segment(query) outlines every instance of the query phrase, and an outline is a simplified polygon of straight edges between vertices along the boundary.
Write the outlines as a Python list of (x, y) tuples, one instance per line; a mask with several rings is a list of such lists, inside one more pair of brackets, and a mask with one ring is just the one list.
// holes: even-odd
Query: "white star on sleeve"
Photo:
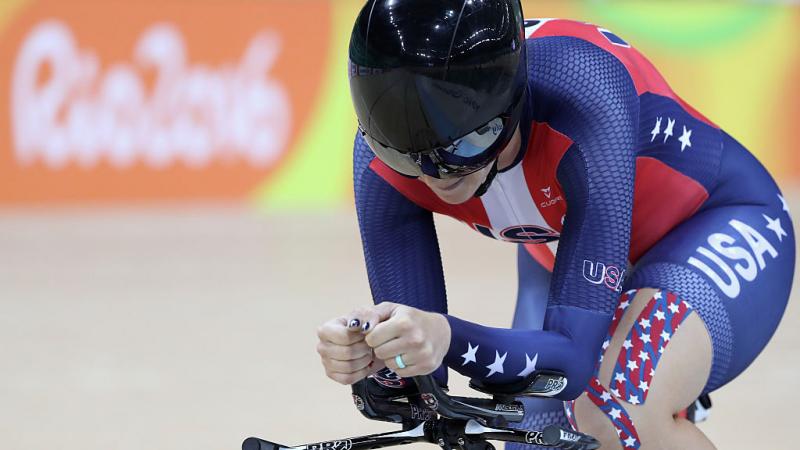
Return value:
[(648, 383), (644, 380), (640, 382), (638, 387), (644, 392), (648, 392), (647, 391), (649, 388)]
[(683, 132), (680, 138), (678, 139), (681, 143), (681, 151), (683, 152), (684, 151), (686, 147), (692, 147), (691, 138), (692, 134), (692, 130), (688, 129), (684, 124), (683, 128)]
[(641, 337), (642, 342), (646, 344), (649, 343), (651, 343), (651, 338), (650, 334), (644, 333), (643, 333)]
[(790, 205), (786, 204), (786, 199), (780, 194), (778, 194), (778, 198), (781, 202), (781, 206), (784, 208), (782, 209), (788, 213), (789, 213), (789, 206)]
[(636, 395), (630, 395), (628, 401), (630, 403), (634, 405), (640, 404), (640, 401)]
[(674, 314), (678, 313), (679, 309), (678, 305), (676, 303), (672, 303), (668, 305), (668, 309)]
[(640, 326), (645, 330), (651, 326), (649, 325), (651, 325), (649, 320), (643, 318), (639, 323)]
[(663, 331), (660, 336), (664, 342), (668, 342), (670, 339), (670, 335), (667, 331)]
[(779, 194), (778, 193), (778, 197), (782, 205), (783, 212), (784, 211), (788, 213), (790, 212), (787, 204), (783, 196)]
[[(525, 356), (526, 360), (526, 365), (524, 369), (517, 375), (521, 377), (526, 377), (536, 370), (536, 365), (538, 358), (538, 353), (535, 354), (533, 358), (529, 358), (528, 354), (526, 352)], [(502, 371), (499, 372), (502, 373)]]
[(632, 340), (625, 340), (623, 344), (623, 346), (626, 350), (631, 348), (633, 345), (631, 341)]
[(607, 402), (611, 400), (611, 394), (607, 392), (603, 392), (601, 395), (601, 399), (605, 402)]
[(660, 320), (665, 320), (665, 315), (663, 311), (659, 309), (654, 314), (655, 319)]
[(654, 142), (655, 138), (660, 134), (661, 130), (662, 117), (657, 117), (655, 126), (651, 133), (652, 137), (650, 142)]
[(640, 360), (644, 363), (645, 361), (649, 360), (649, 356), (647, 352), (643, 351), (640, 351), (639, 356)]
[(773, 219), (764, 214), (761, 215), (766, 219), (768, 224), (767, 228), (773, 231), (776, 235), (781, 243), (783, 237), (788, 235), (781, 225), (780, 218)]
[(506, 351), (502, 357), (501, 357), (496, 349), (496, 355), (495, 360), (491, 365), (486, 366), (490, 371), (486, 377), (487, 379), (496, 373), (504, 374), (503, 364), (507, 355)]
[(609, 414), (612, 418), (617, 419), (617, 420), (621, 418), (621, 410), (616, 408), (612, 408)]
[(631, 437), (630, 437), (626, 439), (625, 440), (625, 446), (628, 447), (634, 447), (636, 443), (636, 442), (635, 438)]
[(638, 365), (635, 360), (629, 360), (627, 364), (627, 368), (630, 370), (634, 370), (638, 369)]
[(460, 356), (465, 359), (461, 366), (463, 366), (470, 362), (476, 363), (476, 353), (480, 345), (473, 347), (469, 341), (468, 346), (467, 352)]
[(615, 374), (615, 378), (614, 378), (616, 382), (620, 382), (624, 383), (626, 379), (624, 374), (620, 372), (619, 372)]
[(675, 120), (668, 117), (668, 121), (666, 130), (664, 131), (665, 135), (663, 143), (666, 143), (668, 139), (672, 136), (673, 136), (673, 132), (674, 126), (676, 121)]
[(657, 299), (661, 299), (662, 297), (662, 293), (659, 289), (659, 291), (656, 291), (655, 295), (654, 293), (654, 298)]

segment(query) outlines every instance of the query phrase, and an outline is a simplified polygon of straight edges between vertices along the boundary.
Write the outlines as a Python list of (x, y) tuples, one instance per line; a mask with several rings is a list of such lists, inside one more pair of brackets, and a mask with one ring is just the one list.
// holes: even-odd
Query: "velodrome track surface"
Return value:
[[(10, 210), (0, 211), (0, 448), (11, 450), (236, 450), (245, 436), (256, 435), (289, 445), (394, 429), (390, 425), (365, 421), (352, 406), (348, 389), (326, 380), (314, 349), (316, 325), (370, 300), (354, 212), (263, 215), (244, 208), (205, 205), (126, 209)], [(712, 396), (715, 406), (711, 419), (701, 426), (721, 449), (788, 448), (795, 446), (795, 407), (800, 400), (797, 372), (800, 368), (800, 308), (793, 297), (780, 329), (768, 348), (746, 373)], [(509, 326), (516, 292), (515, 246), (484, 239), (462, 225), (448, 219), (438, 221), (452, 313), (494, 326)], [(800, 212), (800, 191), (795, 191), (791, 204)], [(454, 375), (451, 384), (457, 393), (466, 390)], [(491, 311), (477, 306), (491, 297)]]

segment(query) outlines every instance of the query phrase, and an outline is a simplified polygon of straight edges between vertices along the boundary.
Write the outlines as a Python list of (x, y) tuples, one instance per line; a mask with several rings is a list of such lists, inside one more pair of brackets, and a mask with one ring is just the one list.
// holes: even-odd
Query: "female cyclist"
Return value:
[[(385, 366), (404, 377), (430, 373), (443, 365), (489, 383), (513, 383), (540, 369), (565, 373), (569, 384), (553, 392), (574, 426), (599, 438), (606, 448), (713, 449), (713, 445), (692, 423), (676, 415), (700, 395), (718, 389), (742, 372), (764, 348), (780, 321), (789, 296), (795, 260), (793, 225), (778, 187), (763, 166), (734, 139), (678, 97), (648, 61), (617, 34), (591, 24), (553, 19), (523, 21), (519, 0), (369, 0), (357, 18), (350, 42), (350, 87), (360, 129), (354, 144), (355, 199), (371, 289), (376, 304), (321, 325), (319, 349), (328, 377), (348, 385)], [(520, 290), (514, 329), (490, 328), (447, 315), (444, 279), (433, 219), (432, 212), (453, 216), (486, 237), (519, 244)], [(555, 414), (532, 411), (526, 421), (559, 421)], [(498, 300), (487, 294), (486, 309)], [(559, 244), (554, 258), (547, 244)], [(546, 296), (534, 295), (545, 286)]]

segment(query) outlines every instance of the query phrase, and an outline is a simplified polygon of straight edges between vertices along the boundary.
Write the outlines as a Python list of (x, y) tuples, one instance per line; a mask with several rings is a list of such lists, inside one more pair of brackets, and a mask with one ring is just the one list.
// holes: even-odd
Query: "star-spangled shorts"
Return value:
[[(795, 260), (795, 237), (788, 206), (773, 179), (737, 141), (724, 134), (724, 147), (733, 148), (732, 157), (724, 165), (722, 175), (728, 180), (697, 213), (669, 232), (637, 261), (625, 282), (623, 292), (645, 288), (657, 288), (663, 293), (666, 307), (685, 304), (686, 310), (678, 309), (673, 313), (687, 315), (689, 308), (701, 318), (710, 334), (713, 350), (712, 368), (703, 393), (714, 391), (734, 378), (751, 364), (775, 333), (786, 307), (793, 279)], [(519, 287), (514, 328), (542, 328), (550, 273), (520, 247), (518, 261)], [(635, 429), (619, 411), (623, 411), (631, 395), (617, 398), (593, 379), (586, 392), (609, 416), (620, 434), (620, 444), (627, 448), (638, 448), (638, 436)], [(538, 399), (525, 399), (526, 415), (522, 427), (535, 428), (551, 423), (574, 427), (571, 414), (572, 401), (560, 413), (561, 402)], [(507, 448), (514, 450), (538, 448), (519, 444), (508, 444)]]
[[(711, 392), (733, 379), (749, 365), (763, 349), (776, 330), (787, 304), (793, 279), (795, 260), (795, 238), (788, 207), (776, 184), (765, 171), (753, 171), (732, 179), (728, 183), (740, 183), (740, 188), (747, 191), (747, 200), (737, 204), (729, 202), (724, 206), (712, 206), (700, 211), (668, 233), (637, 262), (625, 284), (625, 289), (656, 288), (675, 293), (690, 304), (706, 325), (713, 345), (713, 365), (704, 393)], [(724, 140), (725, 146), (736, 146), (743, 150), (739, 143), (726, 135)], [(733, 191), (728, 185), (722, 191)], [(737, 161), (728, 165), (736, 167)]]
[[(724, 146), (735, 149), (724, 170), (729, 181), (718, 190), (701, 210), (672, 230), (641, 257), (631, 271), (624, 285), (624, 291), (643, 288), (655, 288), (676, 294), (689, 304), (703, 321), (711, 337), (713, 349), (712, 371), (703, 392), (708, 393), (722, 386), (737, 376), (758, 356), (776, 330), (787, 304), (792, 284), (795, 262), (795, 237), (788, 205), (772, 178), (736, 140), (724, 134)], [(518, 262), (520, 285), (514, 322), (514, 328), (541, 328), (545, 311), (540, 299), (546, 298), (549, 273), (521, 247)]]

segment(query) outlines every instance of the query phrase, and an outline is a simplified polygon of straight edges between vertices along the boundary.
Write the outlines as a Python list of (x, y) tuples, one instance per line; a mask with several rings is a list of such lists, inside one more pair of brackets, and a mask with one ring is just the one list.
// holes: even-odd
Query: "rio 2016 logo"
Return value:
[[(26, 0), (23, 8), (2, 19), (4, 38), (0, 43), (0, 66), (5, 80), (0, 93), (0, 117), (6, 117), (0, 131), (0, 173), (0, 202), (65, 202), (203, 198), (230, 199), (250, 197), (274, 174), (306, 169), (286, 168), (282, 163), (301, 149), (296, 142), (299, 136), (318, 132), (310, 119), (326, 89), (328, 69), (310, 70), (307, 61), (328, 61), (329, 47), (307, 38), (308, 30), (295, 23), (312, 23), (317, 36), (331, 35), (333, 4), (320, 0), (297, 2), (196, 2), (178, 12), (143, 2), (66, 2), (59, 0)], [(122, 22), (107, 17), (126, 17)]]
[(600, 262), (593, 262), (588, 260), (584, 260), (583, 269), (583, 275), (586, 280), (594, 284), (603, 284), (610, 289), (616, 292), (621, 292), (622, 283), (625, 275), (625, 271), (613, 265), (606, 265)]

